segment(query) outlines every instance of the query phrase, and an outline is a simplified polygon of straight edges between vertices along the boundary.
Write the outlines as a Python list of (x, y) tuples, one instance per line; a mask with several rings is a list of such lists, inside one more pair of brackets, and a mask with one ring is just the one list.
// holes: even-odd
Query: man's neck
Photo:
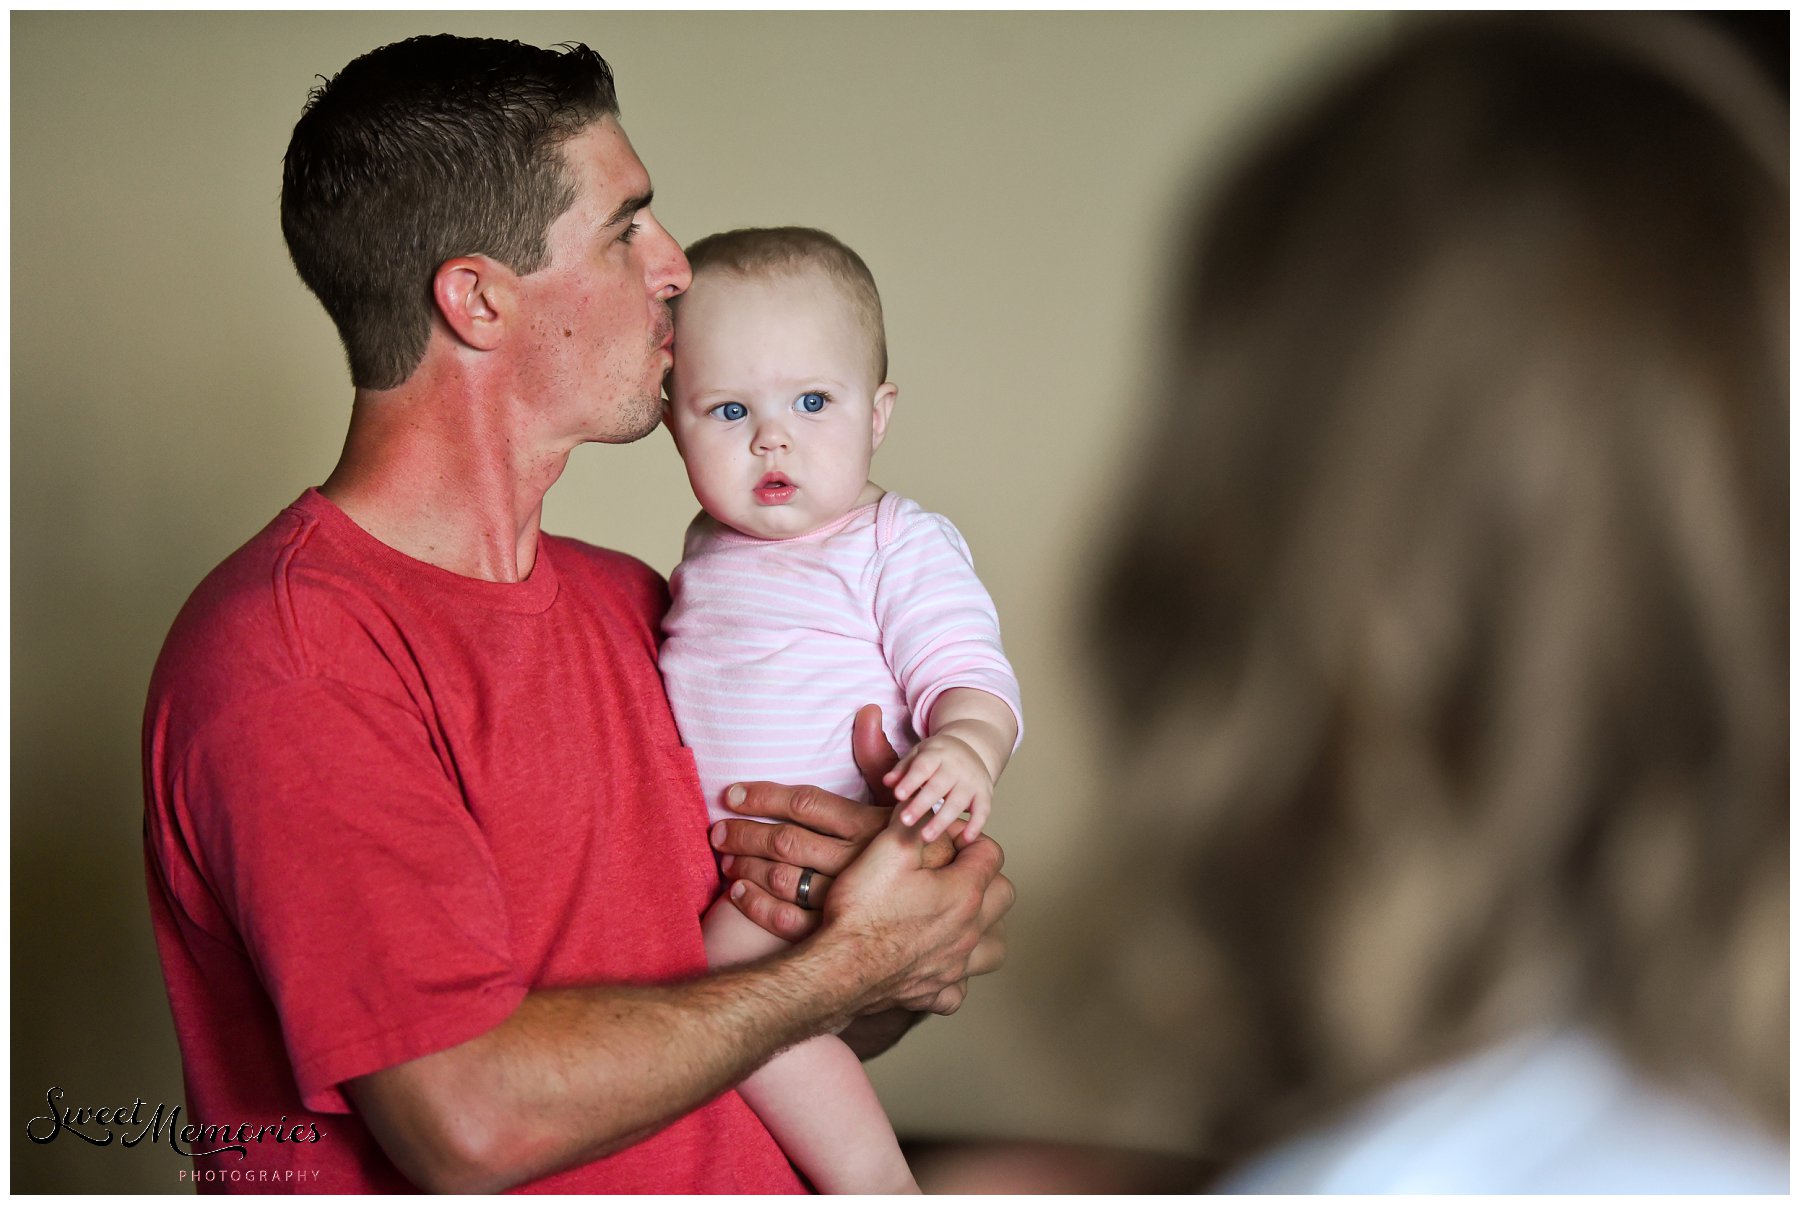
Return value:
[(565, 467), (570, 447), (534, 446), (520, 408), (463, 378), (422, 371), (393, 391), (357, 391), (343, 454), (320, 491), (369, 534), (406, 555), (463, 576), (498, 582), (525, 581), (536, 562), (543, 496)]

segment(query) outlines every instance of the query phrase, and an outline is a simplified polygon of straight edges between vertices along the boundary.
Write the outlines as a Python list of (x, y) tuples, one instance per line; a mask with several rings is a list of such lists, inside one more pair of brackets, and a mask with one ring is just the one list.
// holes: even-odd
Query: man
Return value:
[[(984, 840), (945, 860), (876, 810), (807, 789), (754, 784), (732, 793), (742, 810), (806, 825), (724, 824), (716, 836), (746, 914), (800, 943), (764, 963), (707, 976), (698, 918), (718, 886), (691, 758), (681, 746), (654, 665), (665, 585), (638, 561), (539, 532), (542, 497), (579, 443), (633, 441), (656, 427), (672, 335), (667, 304), (690, 279), (680, 248), (652, 217), (650, 180), (618, 123), (609, 69), (592, 51), (433, 36), (372, 51), (315, 93), (295, 130), (285, 164), (281, 220), (297, 268), (339, 325), (357, 392), (338, 467), (202, 582), (174, 625), (153, 678), (146, 720), (146, 840), (152, 910), (195, 1122), (228, 1127), (244, 1154), (200, 1155), (202, 1171), (246, 1172), (208, 1186), (358, 1191), (407, 1188), (619, 1192), (794, 1191), (799, 1181), (731, 1086), (781, 1047), (839, 1027), (866, 1052), (898, 1036), (897, 1009), (954, 1011), (967, 977), (999, 965), (999, 920), (1012, 901), (997, 847)], [(870, 710), (857, 724), (858, 759), (876, 776), (891, 763)], [(817, 870), (808, 897), (823, 919), (793, 904), (799, 865)]]

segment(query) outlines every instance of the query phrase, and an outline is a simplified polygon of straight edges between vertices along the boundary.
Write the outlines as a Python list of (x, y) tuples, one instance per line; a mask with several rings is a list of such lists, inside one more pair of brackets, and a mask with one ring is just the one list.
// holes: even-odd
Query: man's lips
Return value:
[(753, 494), (760, 505), (780, 505), (790, 501), (797, 489), (784, 474), (772, 472), (765, 475), (753, 490)]

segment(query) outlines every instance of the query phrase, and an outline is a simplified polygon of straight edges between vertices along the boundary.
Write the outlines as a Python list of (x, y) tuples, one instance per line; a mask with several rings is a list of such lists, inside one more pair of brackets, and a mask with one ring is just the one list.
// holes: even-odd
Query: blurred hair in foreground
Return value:
[(1121, 823), (1136, 826), (1124, 911), (1105, 920), (1128, 1003), (1105, 1002), (1117, 1030), (1151, 1024), (1205, 1095), (1204, 1149), (1231, 1161), (1420, 1069), (1539, 1027), (1575, 1024), (1607, 1037), (1642, 1074), (1740, 1111), (1785, 1137), (1788, 1105), (1787, 274), (1786, 122), (1777, 100), (1723, 42), (1676, 18), (1610, 14), (1589, 19), (1491, 18), (1429, 22), (1273, 133), (1198, 217), (1170, 305), (1156, 418), (1141, 440), (1135, 499), (1117, 530), (1090, 623), (1117, 724)]

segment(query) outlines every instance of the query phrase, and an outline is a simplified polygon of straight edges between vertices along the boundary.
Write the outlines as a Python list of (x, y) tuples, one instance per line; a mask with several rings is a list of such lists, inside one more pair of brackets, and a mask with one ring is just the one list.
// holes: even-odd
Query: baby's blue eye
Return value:
[(825, 394), (818, 392), (808, 392), (797, 398), (793, 408), (799, 411), (816, 414), (824, 409), (828, 399)]
[(713, 408), (709, 413), (713, 416), (726, 421), (737, 421), (747, 416), (748, 410), (743, 404), (736, 402), (727, 402)]

